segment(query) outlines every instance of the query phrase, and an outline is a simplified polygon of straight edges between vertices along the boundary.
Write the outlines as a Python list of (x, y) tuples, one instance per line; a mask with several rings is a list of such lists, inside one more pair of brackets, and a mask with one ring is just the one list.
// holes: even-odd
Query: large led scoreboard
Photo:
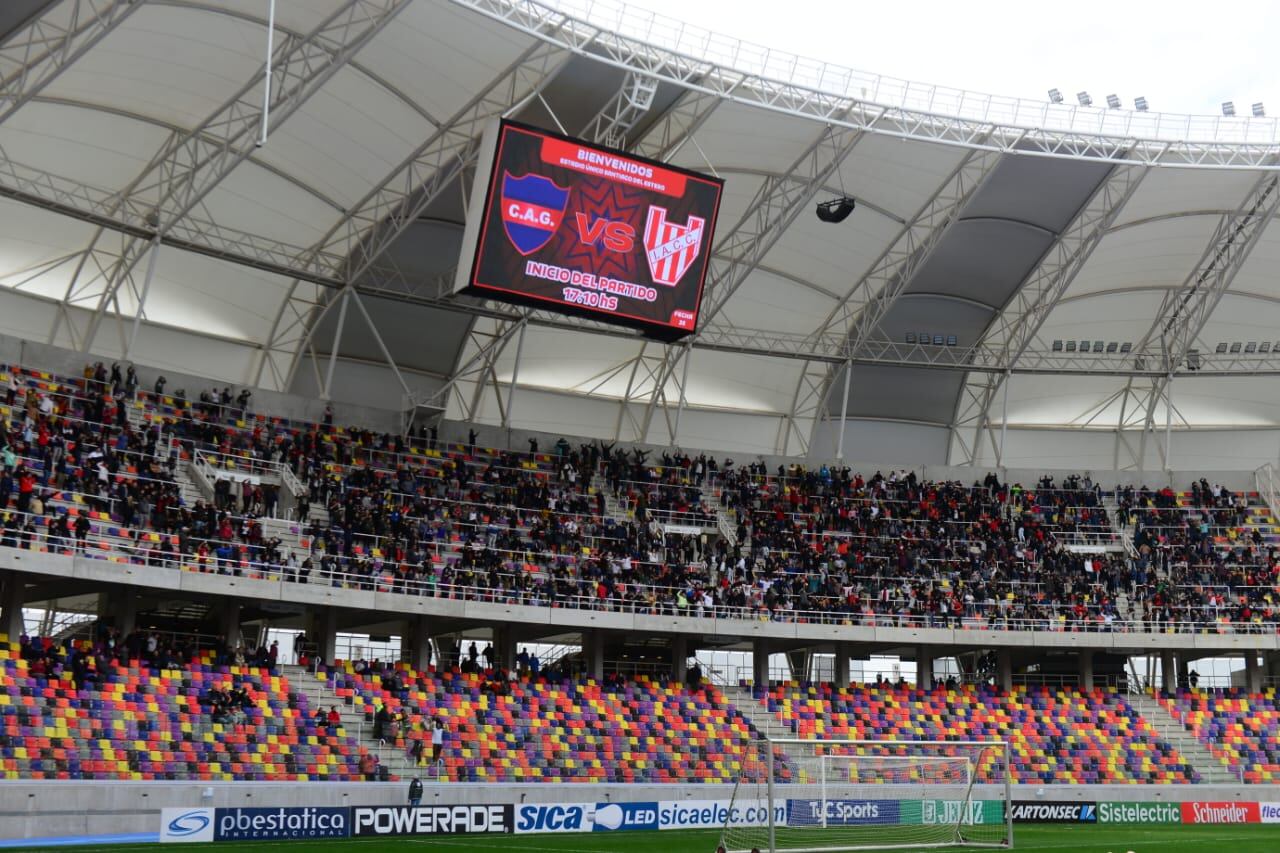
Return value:
[(454, 291), (518, 304), (545, 307), (641, 329), (655, 338), (674, 339), (695, 332), (723, 184), (719, 179), (506, 120), (491, 125), (485, 136)]

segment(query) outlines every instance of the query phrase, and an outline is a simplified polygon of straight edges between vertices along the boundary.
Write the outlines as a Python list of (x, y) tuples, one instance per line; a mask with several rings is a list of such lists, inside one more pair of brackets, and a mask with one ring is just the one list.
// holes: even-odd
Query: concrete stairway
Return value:
[(1200, 775), (1203, 782), (1217, 784), (1232, 784), (1241, 782), (1238, 774), (1210, 752), (1206, 746), (1190, 731), (1170, 714), (1155, 698), (1149, 695), (1129, 695), (1126, 700), (1156, 729), (1161, 738), (1169, 742)]
[(214, 495), (202, 488), (190, 470), (190, 463), (181, 462), (174, 468), (174, 478), (178, 485), (183, 503), (188, 507), (193, 506), (197, 501), (212, 502)]
[(1132, 525), (1127, 524), (1122, 526), (1120, 522), (1120, 507), (1115, 498), (1115, 492), (1105, 492), (1102, 502), (1103, 507), (1106, 511), (1111, 522), (1111, 527), (1115, 532), (1124, 548), (1124, 553), (1131, 556), (1136, 553), (1133, 542), (1134, 529)]
[[(402, 749), (389, 742), (383, 743), (373, 737), (373, 722), (365, 720), (363, 711), (345, 704), (345, 700), (336, 697), (326, 682), (319, 680), (307, 669), (298, 665), (287, 664), (279, 666), (282, 674), (288, 678), (291, 690), (306, 696), (312, 714), (321, 707), (327, 712), (331, 706), (336, 707), (342, 720), (341, 724), (346, 734), (353, 737), (361, 747), (378, 757), (380, 764), (387, 767), (393, 778), (406, 775), (414, 775), (410, 760)], [(417, 772), (426, 773), (426, 767)]]
[(751, 688), (745, 688), (737, 686), (718, 686), (726, 701), (747, 719), (758, 732), (770, 739), (795, 738), (795, 734), (781, 723), (767, 708), (763, 703), (753, 697)]

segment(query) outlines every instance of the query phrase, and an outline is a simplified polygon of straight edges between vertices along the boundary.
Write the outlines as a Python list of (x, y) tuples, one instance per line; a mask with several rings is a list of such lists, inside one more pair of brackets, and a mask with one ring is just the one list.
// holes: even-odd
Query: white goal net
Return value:
[(876, 850), (958, 847), (1011, 847), (1009, 752), (1004, 742), (805, 740), (755, 741), (753, 751), (744, 760), (730, 812), (768, 815), (751, 826), (728, 824), (722, 829), (722, 843), (729, 853)]

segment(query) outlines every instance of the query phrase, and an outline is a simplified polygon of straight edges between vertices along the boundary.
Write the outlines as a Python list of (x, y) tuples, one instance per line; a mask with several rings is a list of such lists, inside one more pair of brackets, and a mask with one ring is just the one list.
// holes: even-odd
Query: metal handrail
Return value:
[(1012, 613), (998, 603), (975, 603), (967, 616), (893, 612), (906, 606), (903, 600), (888, 601), (886, 610), (862, 609), (805, 610), (777, 607), (771, 610), (763, 605), (681, 604), (656, 594), (673, 589), (625, 583), (625, 591), (633, 598), (554, 593), (542, 588), (497, 588), (469, 585), (437, 583), (430, 579), (400, 578), (315, 568), (305, 577), (295, 568), (259, 563), (218, 566), (215, 559), (202, 568), (192, 558), (172, 559), (154, 557), (155, 567), (241, 576), (280, 582), (326, 584), (333, 587), (518, 606), (552, 607), (585, 611), (681, 617), (702, 620), (739, 620), (860, 627), (959, 629), (970, 631), (1033, 631), (1098, 633), (1261, 634), (1280, 632), (1280, 625), (1256, 619), (1242, 624), (1223, 619), (1188, 619), (1186, 614), (1215, 612), (1208, 606), (1178, 605), (1178, 618), (1138, 620), (1111, 618), (1097, 605), (1082, 605), (1086, 617), (1080, 621), (1068, 617), (1073, 606), (1061, 606), (1064, 612), (1035, 615)]

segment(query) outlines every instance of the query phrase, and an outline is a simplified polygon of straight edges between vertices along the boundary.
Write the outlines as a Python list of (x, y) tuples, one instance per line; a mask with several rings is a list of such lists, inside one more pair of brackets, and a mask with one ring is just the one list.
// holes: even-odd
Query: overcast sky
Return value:
[(1217, 115), (1222, 101), (1234, 100), (1238, 114), (1248, 114), (1251, 103), (1262, 100), (1272, 115), (1280, 115), (1280, 66), (1275, 45), (1280, 29), (1280, 3), (1245, 1), (1219, 7), (1212, 3), (1171, 1), (1049, 3), (1044, 0), (945, 2), (934, 0), (767, 0), (642, 0), (631, 3), (729, 36), (869, 72), (998, 94), (1045, 99), (1048, 88), (1057, 87), (1071, 103), (1077, 91), (1088, 90), (1099, 107), (1112, 92), (1129, 108), (1137, 95), (1146, 96), (1153, 111)]

